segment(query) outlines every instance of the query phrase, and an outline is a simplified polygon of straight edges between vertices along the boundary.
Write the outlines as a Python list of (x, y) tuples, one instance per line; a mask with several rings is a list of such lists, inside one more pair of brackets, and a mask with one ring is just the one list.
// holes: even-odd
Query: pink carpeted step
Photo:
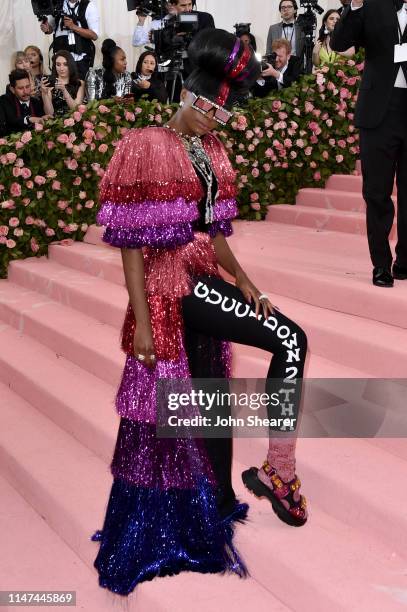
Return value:
[[(2, 502), (0, 511), (1, 537), (0, 573), (1, 589), (9, 591), (69, 591), (76, 591), (76, 609), (87, 612), (112, 611), (113, 602), (97, 584), (95, 571), (86, 565), (64, 541), (48, 526), (46, 521), (32, 507), (4, 478), (0, 477), (0, 497)], [(34, 609), (48, 610), (46, 606), (36, 605)]]
[(347, 175), (335, 174), (330, 176), (326, 183), (326, 188), (330, 190), (334, 190), (350, 192), (356, 192), (361, 194), (362, 190), (362, 177), (358, 175)]
[(319, 208), (330, 211), (340, 211), (360, 213), (365, 213), (366, 209), (366, 205), (361, 194), (356, 192), (349, 191), (349, 192), (330, 189), (320, 189), (306, 188), (299, 191), (296, 201), (296, 206), (305, 206), (315, 208)]
[[(341, 610), (349, 608), (357, 597), (359, 610), (393, 610), (403, 609), (394, 594), (403, 585), (405, 562), (389, 548), (384, 547), (372, 538), (367, 549), (363, 547), (365, 540), (357, 530), (341, 524), (316, 506), (312, 509), (312, 519), (302, 530), (294, 530), (278, 522), (267, 504), (254, 502), (249, 525), (237, 527), (237, 540), (240, 550), (249, 563), (253, 580), (245, 583), (234, 577), (200, 577), (217, 603), (222, 593), (227, 593), (227, 600), (234, 603), (238, 595), (233, 592), (235, 584), (244, 584), (247, 595), (254, 606), (261, 586), (261, 595), (266, 596), (264, 589), (270, 593), (272, 606), (276, 599), (294, 610), (299, 606), (316, 610)], [(4, 387), (1, 394), (3, 401), (2, 415), (4, 427), (0, 434), (0, 452), (3, 473), (14, 486), (23, 491), (27, 500), (89, 567), (93, 561), (98, 546), (88, 540), (93, 529), (100, 526), (111, 479), (106, 465), (41, 414)], [(179, 580), (178, 598), (180, 592), (194, 592), (194, 585), (188, 574), (172, 579)], [(154, 581), (158, 589), (147, 589), (148, 594), (155, 595), (162, 601), (168, 581)], [(142, 599), (145, 591), (142, 584), (137, 594)], [(49, 457), (54, 459), (54, 469), (50, 469)], [(243, 467), (236, 463), (235, 468), (237, 475)], [(241, 485), (237, 485), (237, 493), (242, 493)], [(193, 608), (199, 610), (201, 601)], [(289, 588), (293, 583), (297, 585), (295, 589)], [(182, 603), (176, 610), (183, 610)], [(347, 589), (340, 582), (340, 576)]]
[(125, 285), (120, 249), (110, 247), (103, 243), (92, 244), (84, 242), (74, 242), (69, 246), (65, 246), (58, 244), (50, 245), (48, 255), (49, 259), (65, 267), (84, 272), (102, 279), (122, 285)]

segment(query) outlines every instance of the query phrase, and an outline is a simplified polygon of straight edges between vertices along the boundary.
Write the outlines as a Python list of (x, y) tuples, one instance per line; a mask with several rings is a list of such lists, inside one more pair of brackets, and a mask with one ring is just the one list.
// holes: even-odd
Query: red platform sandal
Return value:
[[(271, 502), (274, 511), (281, 520), (289, 525), (298, 527), (304, 525), (307, 520), (307, 506), (305, 497), (299, 494), (299, 490), (301, 483), (297, 476), (287, 483), (282, 480), (275, 469), (266, 461), (260, 469), (253, 467), (242, 473), (242, 480), (246, 487), (258, 497), (267, 497)], [(259, 476), (260, 471), (267, 482), (270, 482), (270, 486), (266, 485)]]

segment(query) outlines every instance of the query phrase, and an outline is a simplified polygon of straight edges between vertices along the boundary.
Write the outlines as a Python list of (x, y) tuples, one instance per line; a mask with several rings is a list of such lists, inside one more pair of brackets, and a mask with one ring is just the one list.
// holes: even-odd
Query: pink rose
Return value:
[(32, 135), (30, 131), (27, 131), (22, 134), (21, 139), (20, 139), (23, 144), (26, 144), (32, 140)]
[(265, 122), (265, 127), (267, 128), (271, 127), (272, 123), (272, 120), (268, 118), (266, 118), (264, 124)]
[(9, 238), (6, 242), (6, 246), (9, 248), (14, 248), (16, 246), (16, 242), (14, 240), (10, 239)]
[(272, 104), (272, 111), (274, 112), (279, 112), (282, 106), (282, 102), (279, 100), (274, 100)]
[(46, 183), (46, 178), (40, 175), (38, 175), (34, 178), (34, 182), (38, 185), (42, 185)]
[(251, 206), (252, 209), (257, 211), (261, 209), (261, 207), (259, 203), (253, 202), (252, 201)]
[(73, 118), (75, 122), (77, 122), (81, 121), (82, 116), (80, 112), (79, 111), (75, 111), (73, 114)]
[(30, 169), (25, 167), (21, 169), (21, 175), (23, 179), (27, 179), (31, 177), (32, 173)]
[(77, 110), (81, 113), (83, 114), (87, 109), (86, 105), (82, 104), (78, 106)]
[(48, 171), (47, 169), (46, 176), (49, 178), (55, 178), (57, 175), (57, 173), (55, 169), (49, 169)]
[(293, 147), (292, 146), (292, 142), (291, 139), (285, 139), (284, 142), (284, 147), (289, 148)]
[(318, 142), (318, 136), (317, 138), (316, 134), (312, 134), (310, 138), (310, 142), (313, 144), (317, 144)]
[(270, 164), (266, 163), (264, 165), (263, 163), (263, 168), (266, 173), (270, 171), (271, 169), (271, 168)]
[(95, 137), (95, 133), (94, 130), (90, 129), (85, 129), (83, 133), (83, 134), (85, 141), (90, 141)]
[(9, 231), (9, 227), (4, 225), (3, 225), (1, 226), (0, 227), (0, 236), (7, 236)]
[(25, 224), (28, 225), (33, 225), (34, 223), (34, 218), (31, 216), (27, 216), (25, 220)]
[(19, 219), (16, 217), (11, 217), (9, 220), (9, 226), (12, 227), (17, 227), (20, 223)]
[(75, 119), (72, 117), (71, 117), (64, 120), (64, 126), (67, 127), (73, 127), (75, 124)]
[(337, 143), (339, 147), (345, 149), (347, 145), (346, 146), (346, 141), (342, 139), (337, 141), (339, 142)]
[(10, 189), (10, 193), (12, 196), (13, 197), (17, 197), (21, 196), (21, 185), (15, 182), (11, 184)]
[(44, 191), (37, 191), (37, 194), (36, 195), (38, 200), (42, 199), (44, 195)]
[(13, 152), (8, 152), (6, 155), (6, 160), (10, 163), (14, 163), (17, 158), (17, 155)]
[(323, 159), (327, 160), (329, 159), (329, 155), (328, 150), (327, 152), (326, 150), (322, 152), (322, 155)]
[(78, 176), (74, 179), (73, 184), (75, 186), (79, 186), (82, 182), (82, 178)]
[(314, 178), (314, 180), (319, 181), (321, 180), (321, 175), (319, 171), (318, 171), (316, 172), (315, 172), (313, 176)]
[(56, 146), (54, 142), (50, 141), (47, 141), (46, 145), (47, 145), (48, 150), (52, 150)]
[(55, 190), (59, 190), (61, 189), (61, 185), (60, 181), (58, 181), (54, 180), (52, 184), (52, 189)]
[(251, 202), (255, 202), (259, 200), (259, 194), (256, 192), (255, 192), (250, 195)]
[(26, 182), (26, 187), (29, 189), (33, 189), (34, 185), (34, 182), (30, 180)]
[(242, 155), (238, 155), (236, 158), (236, 163), (238, 164), (242, 164), (244, 161), (244, 157)]
[(86, 191), (80, 191), (79, 196), (79, 198), (83, 200), (84, 198), (85, 200), (87, 196)]
[(35, 238), (33, 236), (30, 241), (31, 250), (35, 253), (39, 251), (39, 246)]
[(58, 208), (62, 210), (65, 210), (67, 208), (68, 204), (68, 202), (67, 201), (59, 200), (57, 204)]
[(108, 150), (108, 145), (104, 143), (103, 143), (98, 147), (98, 151), (103, 154), (107, 152)]
[(105, 114), (110, 113), (110, 109), (106, 106), (102, 104), (103, 105), (100, 105), (98, 110), (99, 110), (100, 113)]
[(72, 159), (67, 159), (69, 160), (65, 160), (65, 164), (68, 169), (73, 171), (77, 170), (77, 169), (79, 165), (77, 161), (78, 160)]
[(247, 139), (252, 139), (254, 136), (254, 132), (252, 130), (248, 130), (245, 135)]
[(49, 237), (51, 237), (55, 235), (55, 231), (53, 229), (49, 228), (48, 227), (45, 231), (45, 234)]
[(14, 229), (13, 234), (17, 237), (21, 237), (24, 233), (23, 229), (19, 228), (15, 228), (17, 229)]
[(265, 152), (265, 156), (268, 158), (272, 158), (274, 154), (274, 152), (272, 148), (267, 148)]
[(251, 173), (254, 178), (257, 178), (258, 177), (260, 173), (258, 169), (259, 168), (253, 168), (253, 169)]
[(23, 204), (26, 206), (28, 206), (30, 204), (31, 200), (30, 198), (24, 198), (23, 200)]
[(304, 149), (304, 152), (306, 156), (310, 156), (312, 153), (312, 147), (309, 146)]
[(92, 200), (87, 200), (85, 204), (85, 208), (89, 208), (89, 209), (93, 208), (94, 204), (94, 201)]
[(296, 142), (296, 146), (298, 146), (300, 148), (304, 148), (305, 144), (304, 140), (302, 139), (297, 139)]
[(57, 141), (62, 144), (66, 144), (69, 142), (69, 138), (67, 134), (63, 133), (57, 137)]
[(296, 159), (297, 157), (297, 152), (293, 150), (290, 153), (290, 158), (292, 159)]
[(337, 163), (342, 163), (344, 159), (343, 155), (337, 155), (336, 158)]
[(238, 115), (237, 120), (238, 129), (242, 131), (244, 131), (246, 130), (248, 125), (247, 118), (243, 115), (239, 114), (241, 115)]
[(13, 168), (12, 172), (14, 177), (17, 178), (21, 175), (21, 169), (17, 167), (13, 167)]
[(304, 106), (305, 108), (305, 112), (310, 113), (314, 110), (314, 104), (308, 101), (306, 101)]

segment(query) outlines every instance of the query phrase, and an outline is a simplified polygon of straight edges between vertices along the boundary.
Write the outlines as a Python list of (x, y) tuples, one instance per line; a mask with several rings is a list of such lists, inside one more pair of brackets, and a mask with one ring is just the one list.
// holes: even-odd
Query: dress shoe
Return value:
[(393, 275), (394, 279), (401, 280), (407, 280), (407, 267), (401, 266), (395, 262), (393, 265)]
[(394, 283), (393, 277), (389, 269), (377, 267), (373, 269), (373, 285), (380, 287), (393, 287)]

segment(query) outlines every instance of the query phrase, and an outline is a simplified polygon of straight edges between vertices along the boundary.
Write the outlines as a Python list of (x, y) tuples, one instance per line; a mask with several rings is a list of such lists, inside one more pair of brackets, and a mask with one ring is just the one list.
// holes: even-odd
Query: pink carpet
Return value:
[[(2, 427), (0, 433), (0, 472), (2, 551), (0, 558), (0, 589), (77, 590), (77, 608), (88, 612), (120, 609), (155, 612), (279, 611), (342, 612), (346, 610), (377, 612), (407, 609), (407, 491), (404, 485), (407, 463), (407, 448), (403, 439), (299, 439), (296, 465), (310, 509), (310, 519), (302, 529), (293, 529), (278, 521), (267, 502), (252, 498), (239, 481), (241, 469), (263, 461), (267, 441), (238, 439), (235, 444), (234, 483), (239, 496), (251, 503), (250, 522), (238, 529), (238, 545), (252, 572), (250, 579), (186, 574), (142, 584), (126, 603), (98, 587), (93, 562), (98, 547), (88, 537), (102, 525), (111, 479), (108, 468), (119, 422), (112, 403), (125, 358), (119, 349), (118, 334), (127, 300), (119, 251), (101, 244), (101, 229), (91, 227), (84, 242), (68, 246), (52, 245), (48, 257), (11, 263), (8, 281), (0, 281), (0, 400)], [(306, 375), (320, 378), (407, 377), (407, 282), (397, 282), (391, 291), (372, 287), (359, 176), (333, 176), (324, 190), (301, 190), (297, 206), (271, 207), (266, 223), (237, 222), (231, 246), (260, 289), (267, 291), (277, 306), (306, 329), (311, 346)], [(263, 377), (267, 371), (267, 357), (262, 351), (234, 346), (234, 374), (243, 377)]]

